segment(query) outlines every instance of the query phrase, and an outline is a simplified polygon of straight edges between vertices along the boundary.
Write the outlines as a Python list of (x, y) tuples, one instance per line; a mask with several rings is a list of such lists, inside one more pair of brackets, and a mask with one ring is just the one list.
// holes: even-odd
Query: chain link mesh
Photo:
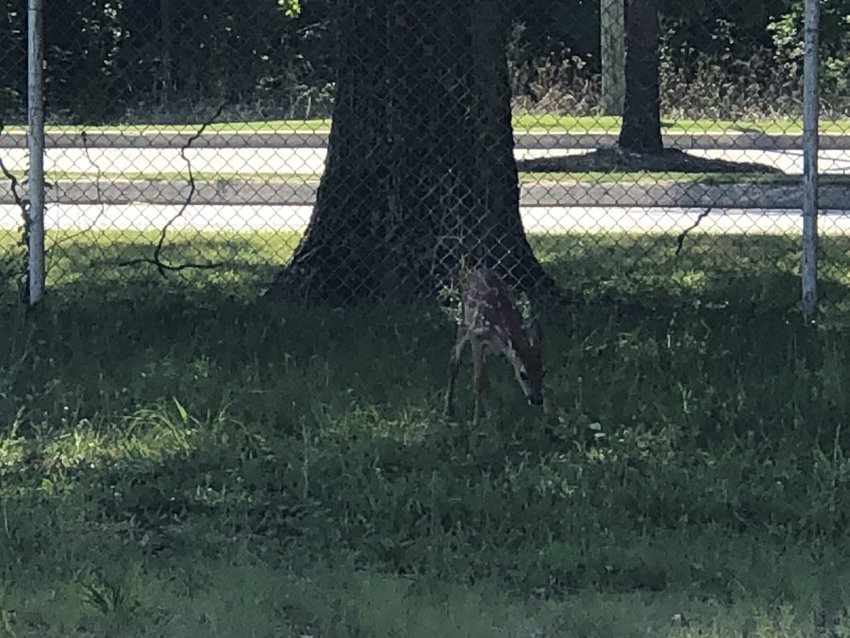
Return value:
[[(726, 304), (726, 289), (737, 287), (755, 300), (786, 290), (788, 304), (797, 303), (800, 248), (802, 10), (798, 3), (694, 3), (672, 0), (529, 2), (477, 0), (461, 11), (442, 1), (396, 0), (375, 6), (353, 0), (278, 0), (186, 3), (173, 0), (55, 0), (45, 13), (48, 289), (92, 280), (123, 283), (158, 277), (205, 286), (237, 281), (256, 287), (340, 297), (398, 296), (401, 291), (445, 283), (465, 260), (489, 260), (504, 265), (521, 286), (547, 275), (571, 293), (592, 297), (629, 289), (642, 299), (668, 299), (673, 291), (689, 291), (702, 303)], [(850, 260), (848, 176), (850, 172), (850, 2), (836, 0), (824, 11), (821, 38), (821, 297), (837, 308), (846, 302)], [(0, 34), (0, 153), (5, 175), (0, 193), (0, 255), (7, 292), (15, 290), (25, 258), (19, 193), (26, 193), (26, 3), (7, 0)], [(505, 161), (506, 131), (513, 134), (513, 162)]]

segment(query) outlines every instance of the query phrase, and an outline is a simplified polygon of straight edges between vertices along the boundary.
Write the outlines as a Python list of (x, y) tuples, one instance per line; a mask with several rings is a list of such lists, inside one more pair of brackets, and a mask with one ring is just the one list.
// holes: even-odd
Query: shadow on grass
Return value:
[(598, 149), (584, 154), (559, 157), (531, 158), (516, 161), (518, 170), (528, 172), (658, 172), (681, 173), (706, 173), (765, 174), (780, 175), (784, 174), (781, 170), (769, 165), (751, 162), (736, 162), (725, 160), (698, 157), (677, 149), (664, 149), (659, 153), (640, 153), (626, 152), (619, 149)]
[(786, 312), (794, 308), (798, 300), (795, 282), (799, 251), (793, 239), (781, 236), (710, 235), (695, 231), (684, 239), (681, 253), (676, 256), (677, 238), (672, 235), (608, 235), (603, 242), (591, 235), (551, 237), (532, 236), (531, 241), (536, 253), (559, 283), (583, 304), (608, 305), (671, 311), (688, 307), (713, 306), (726, 309), (729, 314), (750, 313), (760, 308), (767, 313)]
[(753, 134), (760, 135), (766, 135), (765, 131), (758, 128), (739, 125), (735, 124), (731, 129), (743, 133)]
[[(771, 277), (798, 276), (799, 239), (785, 235), (711, 235), (696, 229), (683, 240), (682, 253), (676, 257), (677, 240), (675, 235), (594, 234), (528, 235), (535, 252), (566, 290), (583, 291), (591, 298), (606, 290), (612, 301), (636, 301), (641, 298), (668, 297), (671, 304), (703, 297), (712, 301), (724, 299), (732, 303), (759, 300), (764, 286), (773, 287), (770, 294), (783, 306), (787, 297), (786, 281), (769, 284)], [(290, 256), (300, 237), (292, 233), (258, 233), (228, 236), (180, 233), (166, 242), (160, 258), (170, 264), (221, 264), (208, 269), (190, 269), (160, 277), (153, 264), (121, 266), (125, 262), (152, 257), (158, 234), (137, 232), (135, 238), (123, 233), (97, 233), (95, 241), (82, 240), (56, 246), (48, 256), (50, 290), (58, 292), (78, 286), (105, 289), (106, 297), (132, 295), (135, 285), (159, 290), (196, 291), (204, 297), (206, 288), (214, 298), (231, 284), (231, 293), (250, 300), (253, 290), (261, 290)], [(850, 263), (850, 240), (830, 235), (822, 240), (822, 264), (836, 274)]]
[[(669, 311), (689, 307), (711, 308), (743, 316), (797, 312), (799, 304), (799, 247), (797, 238), (778, 235), (713, 235), (694, 230), (682, 240), (682, 253), (676, 256), (677, 239), (674, 235), (593, 234), (529, 235), (529, 240), (538, 257), (578, 307), (594, 306), (616, 308), (619, 313)], [(98, 300), (92, 307), (94, 317), (103, 303), (121, 303), (155, 312), (184, 303), (213, 307), (225, 300), (252, 304), (266, 289), (297, 244), (297, 234), (256, 233), (250, 236), (211, 237), (194, 233), (168, 239), (160, 259), (172, 265), (191, 263), (212, 266), (159, 274), (154, 264), (120, 265), (153, 256), (157, 233), (138, 233), (134, 241), (122, 233), (94, 235), (96, 240), (57, 245), (49, 255), (48, 297), (58, 304), (79, 306), (80, 300)], [(830, 235), (821, 240), (819, 295), (825, 314), (838, 322), (850, 304), (850, 239)], [(17, 305), (22, 277), (15, 271), (15, 263), (10, 260), (3, 277), (3, 297), (8, 304)]]
[[(850, 512), (843, 425), (850, 416), (846, 330), (811, 330), (796, 315), (796, 243), (783, 237), (718, 237), (694, 234), (678, 258), (670, 237), (532, 237), (534, 249), (559, 282), (585, 300), (578, 309), (546, 320), (546, 363), (555, 412), (550, 422), (524, 403), (504, 362), (492, 363), (492, 415), (472, 431), (468, 368), (463, 373), (456, 422), (438, 416), (451, 337), (450, 322), (437, 306), (353, 306), (343, 311), (260, 301), (255, 294), (272, 265), (252, 262), (211, 286), (209, 271), (162, 279), (151, 269), (113, 270), (98, 247), (75, 246), (67, 264), (91, 264), (83, 274), (53, 283), (47, 303), (33, 316), (11, 307), (0, 309), (0, 424), (0, 494), (4, 502), (6, 571), (15, 583), (67, 583), (114, 617), (116, 608), (156, 624), (166, 602), (145, 599), (150, 581), (127, 576), (133, 563), (188, 591), (203, 591), (210, 561), (244, 560), (300, 571), (319, 561), (412, 579), (495, 584), (520, 600), (593, 594), (611, 602), (618, 596), (675, 597), (678, 614), (707, 599), (766, 609), (777, 600), (814, 600), (832, 587), (828, 569), (847, 574), (845, 531)], [(112, 245), (108, 258), (147, 252), (149, 245)], [(833, 241), (823, 249), (846, 261), (849, 243)], [(269, 605), (279, 617), (294, 613), (279, 601)], [(846, 282), (835, 273), (834, 289), (845, 294)], [(227, 243), (234, 256), (254, 250)], [(843, 593), (823, 607), (840, 609)]]

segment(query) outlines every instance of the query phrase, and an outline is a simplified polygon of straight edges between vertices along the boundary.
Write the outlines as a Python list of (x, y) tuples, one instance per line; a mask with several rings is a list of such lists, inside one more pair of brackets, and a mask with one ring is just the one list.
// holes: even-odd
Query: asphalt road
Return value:
[[(618, 207), (521, 207), (521, 216), (527, 232), (538, 233), (586, 232), (591, 233), (632, 232), (675, 235), (692, 225), (705, 208)], [(220, 206), (195, 205), (187, 207), (171, 226), (174, 231), (189, 230), (250, 232), (255, 231), (304, 231), (310, 218), (313, 206)], [(48, 207), (46, 222), (48, 228), (55, 230), (146, 230), (162, 228), (180, 212), (180, 207), (167, 205), (126, 204), (116, 206), (55, 204)], [(733, 208), (710, 212), (699, 224), (699, 231), (718, 234), (743, 233), (799, 235), (801, 226), (800, 210), (790, 209), (765, 211)], [(823, 210), (819, 219), (819, 232), (823, 235), (850, 234), (850, 211)], [(20, 226), (20, 212), (13, 206), (3, 205), (0, 209), (0, 233), (15, 234)]]
[[(187, 165), (176, 148), (50, 148), (46, 153), (45, 170), (49, 172), (88, 173), (93, 177), (99, 174), (161, 174), (172, 175), (186, 172)], [(326, 153), (325, 148), (201, 148), (186, 150), (186, 157), (191, 161), (193, 171), (200, 173), (214, 173), (228, 175), (243, 173), (248, 175), (265, 174), (318, 174), (323, 170)], [(688, 153), (701, 157), (739, 162), (752, 162), (766, 164), (787, 173), (802, 173), (802, 150), (788, 150), (689, 149)], [(819, 172), (831, 174), (850, 174), (850, 150), (822, 150), (819, 154)], [(516, 149), (516, 159), (559, 156), (587, 152), (580, 149)], [(3, 150), (0, 154), (8, 169), (25, 170), (27, 166), (27, 153), (25, 149), (12, 148)]]
[[(766, 198), (763, 186), (741, 184), (707, 185), (688, 183), (611, 183), (564, 185), (554, 183), (524, 184), (522, 191), (522, 218), (528, 232), (679, 232), (690, 224), (709, 205), (716, 210), (700, 223), (700, 229), (709, 232), (799, 233), (798, 186), (772, 186)], [(95, 145), (87, 150), (67, 145), (48, 149), (45, 165), (47, 171), (87, 174), (85, 179), (74, 178), (58, 184), (48, 193), (47, 226), (53, 229), (112, 228), (158, 229), (178, 213), (187, 191), (186, 181), (172, 176), (186, 175), (186, 164), (177, 148), (153, 147), (103, 147)], [(324, 169), (325, 148), (248, 147), (187, 149), (186, 153), (196, 174), (202, 174), (194, 200), (173, 227), (203, 230), (304, 230), (309, 219), (315, 195), (315, 177)], [(688, 149), (695, 156), (767, 164), (788, 173), (802, 172), (802, 150)], [(847, 187), (833, 188), (821, 187), (821, 205), (835, 210), (823, 212), (820, 230), (823, 234), (849, 232)], [(828, 149), (820, 152), (819, 167), (821, 173), (850, 175), (850, 149)], [(0, 191), (0, 232), (14, 232), (20, 225), (20, 212), (11, 202), (8, 193)], [(27, 166), (27, 154), (24, 148), (1, 148), (0, 154), (7, 168), (22, 170)], [(585, 150), (533, 148), (516, 150), (517, 159), (581, 153)], [(261, 183), (208, 179), (211, 174), (248, 179), (255, 175), (268, 180), (271, 173), (290, 177)], [(138, 181), (139, 174), (167, 176), (160, 182)]]

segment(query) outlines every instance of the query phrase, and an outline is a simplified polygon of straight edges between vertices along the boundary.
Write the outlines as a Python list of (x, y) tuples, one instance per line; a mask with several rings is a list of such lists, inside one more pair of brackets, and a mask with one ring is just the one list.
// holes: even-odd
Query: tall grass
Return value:
[[(718, 34), (718, 40), (727, 40), (725, 51), (712, 53), (698, 49), (686, 42), (676, 42), (676, 25), (663, 19), (659, 47), (659, 98), (662, 117), (668, 120), (799, 120), (802, 112), (802, 57), (797, 38), (791, 38), (786, 45), (792, 46), (792, 52), (761, 46), (745, 56), (730, 53), (734, 36), (731, 25), (726, 24), (727, 33)], [(518, 27), (513, 32), (508, 48), (508, 66), (514, 109), (542, 115), (560, 114), (598, 116), (601, 93), (601, 79), (597, 62), (590, 56), (583, 57), (565, 48), (556, 48), (545, 55), (533, 54), (524, 37), (523, 27)], [(850, 94), (847, 89), (846, 54), (838, 53), (824, 58), (821, 70), (820, 108), (824, 119), (842, 119), (850, 115)]]
[[(679, 259), (664, 238), (620, 238), (592, 243), (581, 237), (535, 238), (535, 248), (552, 273), (581, 303), (574, 310), (545, 318), (547, 380), (556, 410), (549, 421), (524, 402), (505, 364), (492, 363), (492, 413), (475, 432), (469, 427), (469, 394), (461, 393), (456, 422), (438, 415), (452, 328), (438, 306), (361, 306), (340, 310), (257, 300), (256, 292), (271, 270), (238, 267), (211, 288), (209, 273), (195, 270), (164, 281), (145, 267), (132, 271), (93, 268), (74, 279), (54, 281), (46, 306), (32, 315), (9, 303), (0, 309), (0, 585), (0, 633), (18, 636), (731, 636), (839, 636), (848, 630), (850, 462), (848, 456), (847, 332), (837, 320), (821, 328), (804, 325), (796, 311), (796, 257), (791, 239), (692, 237)], [(102, 260), (103, 245), (76, 242), (61, 252), (70, 265)], [(241, 254), (272, 255), (258, 239)], [(121, 248), (122, 255), (143, 250), (136, 244)], [(836, 277), (834, 294), (848, 285)]]

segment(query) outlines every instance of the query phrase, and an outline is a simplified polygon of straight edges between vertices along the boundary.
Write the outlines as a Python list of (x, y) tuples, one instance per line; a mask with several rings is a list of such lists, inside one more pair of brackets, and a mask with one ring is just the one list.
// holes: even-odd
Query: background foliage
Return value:
[[(329, 114), (333, 78), (331, 69), (333, 38), (327, 21), (334, 4), (328, 0), (244, 0), (179, 3), (168, 0), (58, 0), (50, 4), (45, 19), (49, 111), (55, 120), (92, 123), (132, 120), (184, 121), (203, 107), (227, 99), (231, 116), (270, 117), (323, 117)], [(747, 3), (665, 0), (661, 4), (663, 29), (662, 60), (665, 112), (710, 117), (712, 108), (743, 110), (746, 116), (770, 115), (769, 108), (797, 107), (796, 90), (801, 71), (802, 0), (761, 0)], [(511, 52), (515, 94), (524, 107), (590, 112), (595, 104), (599, 66), (598, 2), (584, 0), (512, 2), (510, 7), (516, 26)], [(823, 96), (827, 110), (847, 112), (850, 0), (828, 0), (822, 4)], [(4, 0), (0, 42), (4, 63), (0, 68), (0, 106), (8, 119), (21, 119), (25, 92), (26, 28), (25, 1)], [(683, 102), (680, 87), (684, 82), (696, 87)]]

